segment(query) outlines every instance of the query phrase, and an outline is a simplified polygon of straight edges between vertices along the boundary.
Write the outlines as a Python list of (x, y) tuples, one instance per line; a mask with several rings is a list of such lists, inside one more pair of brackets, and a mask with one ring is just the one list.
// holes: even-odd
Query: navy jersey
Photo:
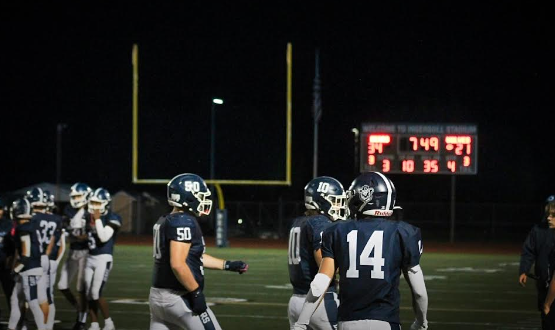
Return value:
[(26, 259), (24, 263), (24, 268), (20, 271), (25, 271), (36, 268), (42, 268), (41, 263), (41, 257), (43, 253), (41, 243), (39, 239), (40, 231), (38, 226), (38, 222), (28, 221), (16, 227), (14, 242), (17, 249), (21, 255), (22, 250), (21, 241), (21, 237), (29, 235), (30, 239), (30, 256)]
[[(303, 216), (295, 219), (289, 233), (288, 263), (289, 275), (290, 281), (293, 287), (294, 294), (307, 294), (310, 288), (310, 283), (318, 272), (319, 267), (314, 257), (314, 251), (321, 249), (322, 231), (334, 223), (329, 218), (323, 215), (315, 215), (313, 216)], [(335, 292), (335, 280), (330, 285), (328, 291)]]
[(0, 220), (0, 270), (6, 269), (5, 265), (7, 257), (13, 255), (15, 251), (15, 248), (12, 235), (13, 223), (10, 219), (6, 217), (2, 217)]
[(340, 303), (338, 313), (338, 320), (343, 321), (373, 319), (400, 324), (399, 317), (400, 294), (398, 287), (402, 268), (409, 268), (419, 264), (422, 247), (420, 229), (402, 221), (395, 221), (382, 218), (371, 218), (354, 221), (340, 222), (324, 231), (322, 247), (322, 256), (334, 259), (340, 275), (339, 292)]
[(69, 234), (70, 238), (70, 249), (75, 250), (83, 250), (88, 249), (88, 240), (77, 240), (76, 236), (87, 235), (85, 225), (89, 216), (88, 217), (88, 212), (84, 212), (81, 218), (83, 225), (81, 228), (71, 228), (71, 221), (75, 216), (80, 209), (74, 209), (69, 203), (64, 210), (64, 221), (67, 227), (66, 230)]
[[(47, 248), (53, 238), (57, 244), (59, 238), (60, 240), (61, 232), (62, 221), (60, 216), (54, 214), (40, 213), (35, 213), (31, 219), (31, 222), (36, 222), (36, 227), (38, 227), (38, 238), (41, 244), (41, 249), (42, 253), (46, 253)], [(54, 250), (58, 250), (55, 243)]]
[(170, 242), (173, 241), (189, 243), (191, 244), (189, 252), (186, 259), (186, 262), (199, 286), (203, 290), (204, 282), (204, 277), (202, 256), (205, 250), (205, 244), (201, 229), (196, 219), (193, 215), (181, 213), (175, 213), (164, 216), (162, 216), (153, 227), (153, 250), (154, 264), (152, 282), (152, 286), (156, 288), (163, 288), (186, 291), (184, 287), (175, 276), (171, 268), (170, 259)]
[(113, 254), (114, 247), (116, 239), (117, 233), (122, 224), (121, 217), (117, 214), (109, 211), (106, 215), (102, 215), (100, 218), (104, 226), (109, 226), (113, 228), (114, 232), (108, 241), (103, 243), (98, 237), (95, 226), (91, 220), (90, 230), (88, 230), (88, 234), (89, 238), (88, 241), (89, 253), (90, 255)]

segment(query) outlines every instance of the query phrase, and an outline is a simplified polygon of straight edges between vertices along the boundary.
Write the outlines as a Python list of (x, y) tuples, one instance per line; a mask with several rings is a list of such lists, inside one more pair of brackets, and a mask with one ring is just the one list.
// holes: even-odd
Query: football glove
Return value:
[(247, 272), (248, 268), (248, 264), (247, 264), (242, 261), (225, 261), (225, 263), (224, 270), (237, 272), (240, 274)]
[(203, 313), (207, 310), (207, 306), (206, 304), (205, 297), (200, 288), (199, 286), (198, 288), (193, 291), (186, 294), (186, 298), (187, 298), (190, 304), (192, 312), (195, 314), (199, 315)]
[(427, 322), (422, 323), (417, 320), (415, 320), (410, 327), (410, 330), (427, 330), (428, 328)]

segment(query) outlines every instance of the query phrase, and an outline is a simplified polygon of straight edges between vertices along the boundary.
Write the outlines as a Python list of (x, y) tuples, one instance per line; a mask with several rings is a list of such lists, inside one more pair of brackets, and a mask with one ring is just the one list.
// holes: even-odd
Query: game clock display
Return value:
[(364, 123), (360, 132), (361, 154), (361, 172), (368, 171), (377, 171), (393, 174), (440, 174), (463, 175), (477, 174), (477, 156), (478, 138), (476, 125), (456, 124), (428, 124), (384, 123)]

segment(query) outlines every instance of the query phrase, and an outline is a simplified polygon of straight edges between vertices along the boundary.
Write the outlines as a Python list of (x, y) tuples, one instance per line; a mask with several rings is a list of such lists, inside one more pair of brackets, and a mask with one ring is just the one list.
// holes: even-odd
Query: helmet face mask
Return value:
[(304, 188), (305, 206), (307, 210), (315, 210), (329, 217), (333, 221), (340, 220), (345, 220), (347, 216), (346, 203), (346, 197), (344, 189), (340, 182), (332, 177), (323, 176), (312, 179)]
[(80, 208), (87, 204), (90, 196), (93, 190), (87, 185), (79, 182), (74, 184), (71, 188), (70, 195), (70, 203), (73, 208)]
[(350, 216), (355, 217), (358, 219), (368, 216), (388, 217), (392, 215), (395, 204), (396, 196), (396, 191), (392, 181), (380, 172), (367, 172), (362, 174), (353, 181), (347, 193), (347, 203)]
[(109, 205), (111, 201), (111, 195), (106, 189), (102, 188), (97, 188), (94, 192), (89, 199), (87, 207), (89, 212), (97, 210), (102, 214), (106, 214), (109, 210)]
[(212, 206), (211, 193), (203, 179), (198, 175), (190, 173), (185, 173), (176, 176), (167, 183), (167, 195), (168, 205), (185, 209), (191, 212), (197, 216), (205, 216), (210, 214)]

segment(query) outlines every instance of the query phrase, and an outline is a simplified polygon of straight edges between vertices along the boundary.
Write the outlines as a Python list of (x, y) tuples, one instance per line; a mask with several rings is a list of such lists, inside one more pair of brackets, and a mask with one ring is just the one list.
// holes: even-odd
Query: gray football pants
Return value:
[(338, 330), (401, 330), (401, 326), (397, 324), (388, 323), (388, 322), (377, 320), (356, 320), (358, 321), (353, 321), (339, 322)]
[(214, 314), (209, 307), (206, 311), (200, 315), (193, 315), (188, 302), (181, 297), (186, 292), (178, 292), (173, 290), (156, 288), (151, 288), (149, 298), (150, 314), (151, 318), (149, 330), (222, 330)]
[[(337, 296), (337, 293), (327, 292), (323, 300), (315, 311), (310, 320), (309, 328), (313, 330), (333, 330), (337, 329), (337, 310), (339, 303)], [(295, 294), (289, 299), (288, 310), (288, 316), (290, 325), (290, 329), (294, 329), (294, 324), (298, 319), (307, 295), (301, 295)]]

